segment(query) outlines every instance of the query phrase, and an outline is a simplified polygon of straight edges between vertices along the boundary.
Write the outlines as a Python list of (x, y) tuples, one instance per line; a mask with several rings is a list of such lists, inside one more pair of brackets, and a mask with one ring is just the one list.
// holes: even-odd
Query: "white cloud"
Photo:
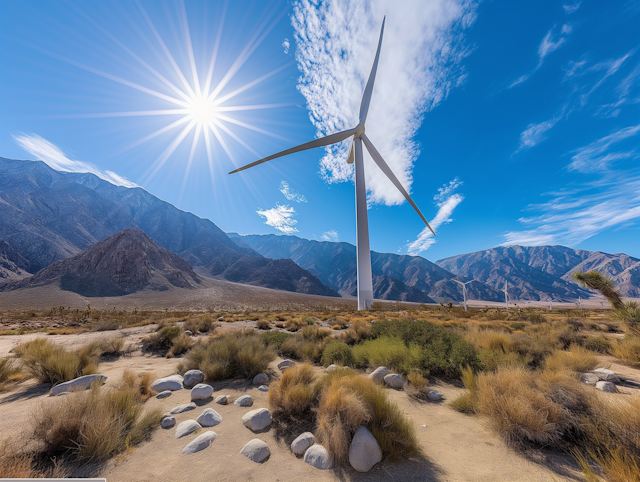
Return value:
[(635, 150), (624, 152), (608, 152), (613, 145), (626, 139), (634, 136), (640, 132), (640, 125), (627, 127), (593, 142), (585, 147), (578, 149), (576, 154), (572, 156), (572, 163), (568, 166), (569, 170), (576, 170), (582, 172), (594, 172), (606, 170), (613, 161), (637, 156)]
[(605, 74), (598, 80), (588, 92), (581, 97), (581, 105), (586, 105), (588, 99), (595, 90), (606, 81), (606, 79), (617, 73), (620, 68), (629, 57), (633, 55), (634, 51), (631, 51), (621, 57), (616, 59), (611, 59), (607, 61), (596, 64), (588, 69), (591, 71), (600, 71), (604, 70)]
[[(539, 62), (538, 67), (543, 63), (545, 57), (551, 53), (556, 50), (566, 42), (566, 37), (561, 37), (556, 41), (553, 40), (552, 31), (550, 30), (543, 39), (539, 46), (538, 50)], [(565, 33), (564, 25), (562, 29), (562, 34), (566, 34)]]
[[(452, 221), (451, 215), (460, 202), (464, 200), (463, 196), (453, 192), (463, 183), (457, 178), (456, 178), (438, 189), (438, 193), (434, 197), (434, 201), (439, 208), (437, 214), (430, 222), (432, 229), (437, 232), (439, 227)], [(411, 255), (416, 255), (427, 249), (436, 242), (430, 230), (426, 226), (418, 236), (416, 240), (408, 244), (408, 253)]]
[(321, 238), (324, 241), (330, 241), (334, 242), (338, 241), (339, 238), (338, 233), (336, 230), (332, 230), (324, 232)]
[(104, 180), (116, 185), (130, 188), (140, 186), (111, 171), (102, 171), (92, 164), (81, 161), (71, 160), (55, 145), (36, 134), (22, 134), (18, 136), (13, 136), (17, 144), (23, 149), (33, 155), (36, 159), (44, 162), (55, 170), (64, 172), (91, 173), (99, 177)]
[[(367, 134), (407, 190), (411, 189), (413, 165), (419, 154), (419, 147), (413, 139), (425, 114), (445, 99), (450, 91), (465, 77), (461, 63), (468, 52), (463, 45), (462, 31), (474, 21), (475, 3), (467, 0), (437, 0), (429, 2), (411, 0), (402, 3), (386, 20), (384, 37), (372, 100), (367, 121)], [(299, 0), (294, 3), (292, 18), (297, 47), (296, 57), (301, 74), (298, 88), (306, 99), (311, 119), (319, 136), (354, 127), (357, 123), (361, 96), (372, 66), (383, 16), (391, 12), (389, 3), (382, 0), (367, 2), (356, 0), (317, 3), (309, 0)], [(366, 181), (370, 203), (401, 204), (405, 199), (365, 153)], [(321, 174), (327, 182), (352, 181), (352, 166), (346, 163), (349, 145), (345, 142), (340, 145), (327, 148), (320, 167)]]
[(286, 234), (291, 234), (298, 231), (294, 226), (298, 221), (292, 218), (295, 214), (295, 209), (287, 205), (277, 205), (273, 208), (268, 210), (258, 210), (257, 214), (267, 219), (264, 223)]
[(288, 38), (285, 38), (282, 44), (283, 50), (284, 48), (284, 53), (287, 54), (289, 53), (290, 45)]
[(573, 27), (569, 24), (564, 24), (561, 29), (561, 34), (566, 35), (570, 34), (572, 31)]
[(290, 201), (294, 201), (298, 203), (306, 203), (307, 201), (306, 197), (303, 195), (294, 191), (286, 181), (282, 180), (279, 188), (280, 192), (284, 195), (286, 199)]
[(533, 147), (544, 139), (544, 134), (553, 127), (560, 120), (561, 116), (558, 116), (537, 124), (531, 124), (520, 134), (520, 145), (517, 151), (527, 148)]
[(571, 4), (565, 4), (562, 6), (565, 11), (566, 14), (571, 14), (578, 10), (582, 2), (581, 1)]

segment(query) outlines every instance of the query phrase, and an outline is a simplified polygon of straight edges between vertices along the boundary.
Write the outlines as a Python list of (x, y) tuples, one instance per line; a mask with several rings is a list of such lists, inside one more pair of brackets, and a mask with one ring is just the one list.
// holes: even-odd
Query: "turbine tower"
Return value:
[(277, 158), (309, 149), (326, 146), (341, 142), (353, 136), (349, 156), (347, 160), (349, 164), (355, 163), (355, 177), (357, 244), (357, 286), (358, 310), (364, 310), (369, 309), (373, 302), (373, 291), (371, 261), (369, 239), (365, 177), (362, 144), (364, 145), (374, 161), (415, 210), (435, 237), (435, 232), (376, 148), (365, 134), (365, 125), (372, 94), (380, 53), (386, 16), (383, 20), (378, 45), (371, 72), (364, 90), (360, 108), (358, 125), (351, 129), (326, 136), (274, 154), (239, 168), (228, 174), (233, 174)]
[(504, 290), (505, 298), (506, 308), (507, 312), (509, 310), (508, 295), (508, 281), (505, 281), (505, 286), (503, 292)]
[(465, 313), (467, 310), (467, 303), (466, 296), (467, 292), (466, 289), (466, 285), (471, 282), (476, 281), (473, 279), (466, 282), (462, 282), (454, 279), (453, 281), (454, 281), (461, 285), (463, 289), (463, 297), (464, 307)]

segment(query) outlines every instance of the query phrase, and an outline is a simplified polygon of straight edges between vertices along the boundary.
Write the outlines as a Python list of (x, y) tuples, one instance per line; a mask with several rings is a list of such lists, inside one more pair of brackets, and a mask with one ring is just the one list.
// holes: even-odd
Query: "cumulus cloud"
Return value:
[(330, 241), (334, 242), (338, 241), (339, 238), (338, 233), (336, 230), (332, 230), (324, 232), (321, 238), (324, 241)]
[(23, 149), (55, 170), (64, 172), (91, 173), (115, 185), (131, 188), (140, 186), (109, 170), (104, 171), (89, 163), (69, 159), (60, 148), (40, 136), (36, 134), (22, 134), (18, 136), (13, 136), (17, 144)]
[(298, 231), (294, 226), (297, 224), (297, 220), (293, 219), (295, 213), (295, 209), (287, 205), (281, 205), (277, 204), (274, 208), (267, 210), (258, 210), (257, 213), (258, 214), (266, 219), (265, 224), (266, 224), (286, 234), (292, 234)]
[[(451, 216), (458, 205), (464, 200), (463, 196), (453, 192), (463, 183), (457, 178), (456, 178), (438, 189), (438, 193), (434, 196), (434, 200), (439, 209), (435, 216), (430, 222), (431, 226), (436, 233), (440, 226), (450, 223), (452, 220)], [(412, 255), (416, 255), (432, 246), (436, 241), (429, 229), (425, 226), (415, 241), (411, 242), (408, 246), (408, 253)]]
[(637, 125), (624, 128), (607, 136), (597, 140), (586, 146), (577, 150), (576, 154), (572, 156), (572, 161), (569, 166), (569, 170), (576, 170), (582, 172), (595, 172), (607, 169), (612, 162), (622, 159), (637, 157), (637, 153), (633, 150), (622, 152), (610, 152), (610, 149), (613, 145), (636, 135), (640, 132), (640, 125)]
[[(425, 114), (445, 99), (451, 89), (464, 80), (462, 61), (468, 52), (463, 45), (462, 33), (475, 19), (475, 3), (467, 0), (436, 0), (429, 2), (410, 0), (405, 2), (387, 18), (378, 70), (367, 122), (367, 134), (407, 190), (411, 189), (413, 165), (419, 154), (419, 147), (413, 139)], [(298, 0), (294, 4), (291, 20), (295, 31), (296, 57), (301, 74), (298, 88), (306, 99), (311, 121), (320, 136), (351, 128), (357, 124), (361, 96), (373, 62), (382, 20), (386, 13), (391, 13), (389, 3), (381, 0), (366, 2), (347, 0), (340, 2), (313, 2), (309, 0)], [(391, 205), (403, 203), (404, 198), (371, 160), (365, 150), (365, 172), (370, 204), (381, 203)], [(345, 143), (327, 148), (320, 164), (321, 175), (328, 182), (352, 181), (352, 166), (347, 163), (349, 144)]]
[(285, 38), (282, 44), (283, 50), (284, 48), (284, 53), (287, 54), (289, 53), (290, 45), (288, 38)]
[(303, 195), (294, 191), (286, 181), (282, 180), (279, 188), (280, 192), (284, 195), (287, 200), (292, 201), (299, 203), (306, 203), (307, 201), (306, 197)]

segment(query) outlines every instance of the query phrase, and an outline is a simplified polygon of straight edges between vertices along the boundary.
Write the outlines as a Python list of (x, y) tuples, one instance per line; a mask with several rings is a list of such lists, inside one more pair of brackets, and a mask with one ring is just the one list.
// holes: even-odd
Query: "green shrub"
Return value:
[(205, 375), (207, 379), (216, 381), (232, 378), (252, 377), (266, 370), (269, 363), (275, 359), (275, 350), (270, 346), (266, 345), (256, 333), (252, 331), (225, 334), (206, 343), (197, 344), (187, 355), (184, 362), (180, 367), (181, 372), (193, 369), (200, 369)]
[(279, 349), (283, 342), (288, 339), (293, 337), (294, 335), (284, 332), (275, 330), (266, 332), (260, 334), (260, 338), (264, 343), (272, 346), (276, 349)]
[(383, 366), (395, 371), (406, 374), (414, 368), (421, 368), (421, 352), (419, 347), (415, 345), (408, 347), (400, 338), (384, 336), (379, 338), (366, 341), (352, 348), (354, 360), (358, 366), (370, 366), (374, 367)]
[(343, 366), (352, 366), (355, 360), (350, 347), (346, 343), (339, 341), (330, 341), (324, 349), (322, 356), (322, 363), (324, 366), (328, 366), (332, 364), (337, 363)]
[(584, 348), (595, 352), (607, 354), (611, 352), (612, 348), (612, 344), (605, 336), (595, 337), (589, 336), (585, 338), (583, 344)]
[(154, 351), (167, 351), (171, 348), (173, 340), (183, 333), (181, 327), (174, 325), (162, 327), (159, 331), (142, 340), (142, 349), (147, 352)]

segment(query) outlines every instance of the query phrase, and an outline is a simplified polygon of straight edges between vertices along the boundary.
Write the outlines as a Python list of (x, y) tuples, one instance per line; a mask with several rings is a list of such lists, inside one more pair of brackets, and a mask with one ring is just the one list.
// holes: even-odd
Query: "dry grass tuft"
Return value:
[(266, 330), (270, 329), (270, 323), (268, 320), (260, 319), (262, 320), (258, 320), (256, 324), (257, 328), (261, 330)]
[(576, 345), (572, 345), (568, 351), (557, 351), (547, 358), (545, 362), (545, 369), (551, 371), (557, 372), (563, 370), (569, 370), (575, 372), (582, 373), (590, 371), (598, 366), (598, 359), (591, 351)]
[(635, 367), (640, 367), (640, 338), (633, 336), (626, 336), (623, 340), (618, 340), (612, 344), (611, 350), (612, 354), (624, 362)]
[(14, 360), (10, 357), (0, 358), (0, 392), (4, 387), (4, 383), (19, 373), (20, 369), (15, 364)]
[(121, 386), (125, 388), (134, 390), (139, 400), (144, 402), (149, 398), (157, 394), (156, 392), (150, 388), (152, 383), (156, 378), (155, 374), (151, 372), (143, 372), (136, 375), (130, 370), (125, 369), (122, 376)]
[(158, 331), (150, 336), (142, 340), (142, 349), (147, 352), (158, 351), (168, 351), (171, 347), (174, 339), (183, 334), (181, 326), (173, 325), (163, 326), (161, 324)]
[(183, 328), (185, 330), (190, 330), (193, 334), (202, 333), (210, 333), (217, 328), (218, 324), (214, 322), (214, 321), (211, 315), (207, 314), (202, 316), (198, 318), (190, 318), (184, 323)]
[(177, 356), (186, 353), (194, 344), (193, 340), (188, 334), (182, 333), (176, 337), (172, 339), (170, 348), (167, 354), (168, 358), (169, 357)]
[(300, 415), (309, 410), (315, 399), (319, 389), (316, 385), (316, 377), (314, 369), (312, 365), (306, 363), (287, 369), (283, 374), (281, 380), (275, 382), (270, 385), (269, 396), (269, 402), (271, 409), (276, 414), (285, 416)]

